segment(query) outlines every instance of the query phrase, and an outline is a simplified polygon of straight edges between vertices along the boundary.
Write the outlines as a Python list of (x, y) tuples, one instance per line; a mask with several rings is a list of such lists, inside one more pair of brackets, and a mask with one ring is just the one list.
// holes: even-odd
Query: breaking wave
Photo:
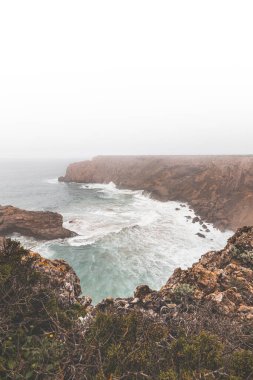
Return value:
[[(64, 226), (76, 232), (77, 236), (62, 241), (46, 242), (37, 243), (37, 249), (47, 257), (58, 258), (64, 258), (73, 266), (80, 278), (84, 293), (91, 295), (94, 301), (96, 302), (107, 296), (128, 296), (132, 294), (135, 287), (142, 283), (148, 284), (151, 288), (158, 289), (163, 285), (176, 267), (186, 268), (198, 259), (200, 255), (208, 251), (222, 248), (232, 233), (228, 231), (224, 233), (216, 229), (211, 224), (191, 223), (195, 215), (188, 205), (176, 202), (159, 202), (146, 195), (141, 191), (133, 191), (125, 189), (119, 189), (112, 183), (107, 184), (70, 184), (65, 186), (70, 197), (68, 203), (63, 205), (58, 211), (64, 215)], [(198, 237), (197, 232), (203, 234), (205, 238)], [(50, 184), (55, 184), (52, 179)]]

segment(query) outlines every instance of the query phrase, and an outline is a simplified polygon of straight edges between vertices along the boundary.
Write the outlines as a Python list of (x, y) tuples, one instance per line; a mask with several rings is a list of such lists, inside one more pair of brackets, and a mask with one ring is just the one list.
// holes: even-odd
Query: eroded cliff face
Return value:
[(118, 187), (138, 190), (144, 190), (151, 193), (153, 197), (162, 201), (175, 200), (188, 203), (200, 217), (221, 229), (230, 229), (235, 230), (239, 227), (253, 224), (253, 156), (98, 156), (92, 160), (80, 162), (69, 165), (65, 176), (59, 178), (60, 181), (90, 183), (108, 183), (112, 180)]
[(75, 233), (62, 227), (63, 221), (62, 215), (54, 212), (45, 211), (28, 211), (24, 210), (11, 206), (0, 206), (0, 235), (7, 235), (16, 232), (26, 236), (31, 236), (36, 238), (50, 240), (50, 239), (67, 238), (75, 235)]

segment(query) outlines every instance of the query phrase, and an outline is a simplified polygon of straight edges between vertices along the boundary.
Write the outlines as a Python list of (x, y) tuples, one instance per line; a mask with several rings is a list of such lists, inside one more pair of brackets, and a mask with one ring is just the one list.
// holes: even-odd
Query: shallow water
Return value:
[[(195, 217), (194, 212), (189, 210), (188, 206), (182, 207), (176, 202), (160, 202), (143, 195), (142, 191), (118, 190), (113, 183), (96, 185), (92, 184), (58, 183), (57, 176), (64, 174), (66, 162), (61, 161), (49, 162), (25, 162), (21, 163), (9, 162), (1, 163), (0, 168), (1, 181), (0, 186), (0, 203), (36, 210), (42, 209), (60, 212), (64, 218), (64, 226), (78, 233), (78, 236), (68, 239), (43, 242), (14, 235), (28, 247), (36, 250), (46, 257), (53, 258), (63, 258), (69, 262), (80, 277), (83, 293), (92, 297), (95, 303), (107, 296), (128, 296), (132, 294), (135, 287), (140, 284), (148, 284), (151, 288), (158, 289), (163, 285), (176, 267), (186, 268), (199, 258), (201, 254), (210, 250), (222, 248), (232, 233), (228, 232), (222, 233), (208, 224), (210, 232), (206, 233), (201, 231), (202, 227), (199, 223), (193, 224), (186, 216)], [(195, 234), (200, 231), (207, 236), (204, 240)]]

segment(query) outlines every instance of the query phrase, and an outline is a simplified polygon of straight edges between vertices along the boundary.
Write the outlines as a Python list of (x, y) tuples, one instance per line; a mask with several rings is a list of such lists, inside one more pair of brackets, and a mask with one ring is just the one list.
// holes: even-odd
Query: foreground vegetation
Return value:
[[(92, 317), (87, 316), (85, 308), (77, 302), (66, 306), (60, 301), (56, 289), (51, 285), (47, 275), (34, 270), (34, 259), (17, 243), (9, 240), (0, 256), (0, 379), (56, 379), (60, 380), (83, 379), (109, 380), (118, 379), (155, 379), (164, 380), (221, 379), (238, 380), (253, 379), (253, 334), (250, 324), (230, 325), (228, 320), (213, 316), (209, 308), (200, 308), (197, 313), (184, 311), (183, 318), (166, 319), (136, 310), (117, 311), (113, 306), (103, 311), (97, 309), (92, 312)], [(184, 302), (187, 307), (187, 295), (183, 292)], [(179, 292), (176, 298), (180, 298)]]

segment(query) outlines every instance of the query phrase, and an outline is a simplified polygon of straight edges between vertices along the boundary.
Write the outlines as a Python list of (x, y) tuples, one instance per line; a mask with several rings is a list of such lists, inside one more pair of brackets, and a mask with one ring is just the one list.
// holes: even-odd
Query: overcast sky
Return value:
[(214, 0), (210, 1), (110, 0), (70, 1), (56, 0), (30, 1), (10, 0), (0, 2), (0, 157), (72, 157), (79, 158), (101, 154), (244, 154), (253, 153), (253, 50), (252, 46), (253, 26), (252, 18), (253, 6), (252, 1)]

